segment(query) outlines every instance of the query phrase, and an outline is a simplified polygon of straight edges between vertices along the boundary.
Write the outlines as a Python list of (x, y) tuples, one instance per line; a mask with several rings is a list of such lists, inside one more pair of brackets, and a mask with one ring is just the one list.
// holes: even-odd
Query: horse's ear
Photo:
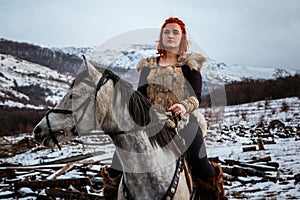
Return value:
[(100, 72), (88, 61), (84, 55), (81, 56), (83, 56), (84, 64), (90, 78), (95, 82), (97, 82), (100, 75)]

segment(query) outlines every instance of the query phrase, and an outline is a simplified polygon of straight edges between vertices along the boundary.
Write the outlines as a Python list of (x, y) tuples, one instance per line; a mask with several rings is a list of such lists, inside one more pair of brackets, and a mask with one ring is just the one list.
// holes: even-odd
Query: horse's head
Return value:
[[(104, 70), (98, 70), (84, 58), (84, 66), (79, 71), (69, 90), (57, 106), (47, 112), (45, 116), (35, 127), (33, 131), (35, 139), (39, 143), (49, 147), (53, 147), (63, 141), (65, 141), (75, 137), (80, 133), (89, 132), (103, 127), (98, 126), (105, 126), (105, 119), (110, 118), (107, 115), (109, 107), (106, 105), (112, 100), (107, 97), (112, 95), (103, 95), (103, 93), (108, 94), (113, 92), (111, 88), (113, 83), (109, 78), (105, 77)], [(96, 100), (106, 103), (105, 104), (95, 104)], [(96, 115), (96, 110), (101, 113), (100, 115)], [(101, 90), (101, 94), (99, 94)]]

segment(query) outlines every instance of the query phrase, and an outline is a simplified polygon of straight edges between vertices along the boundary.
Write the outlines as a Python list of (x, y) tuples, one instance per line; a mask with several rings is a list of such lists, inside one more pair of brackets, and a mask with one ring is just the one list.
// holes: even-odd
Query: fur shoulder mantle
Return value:
[[(182, 66), (187, 65), (193, 70), (199, 70), (201, 69), (203, 64), (206, 60), (206, 59), (203, 55), (196, 53), (188, 53), (178, 57), (178, 62), (177, 60), (176, 66)], [(137, 71), (141, 71), (144, 67), (156, 66), (158, 57), (154, 56), (150, 57), (141, 59), (137, 65), (136, 67)]]

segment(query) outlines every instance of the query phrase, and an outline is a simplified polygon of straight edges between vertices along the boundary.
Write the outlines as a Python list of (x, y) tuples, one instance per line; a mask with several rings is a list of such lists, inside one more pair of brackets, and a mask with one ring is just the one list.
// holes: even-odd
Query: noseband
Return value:
[[(71, 129), (71, 132), (75, 135), (79, 135), (77, 131), (76, 130), (76, 126), (82, 119), (87, 109), (89, 104), (90, 98), (86, 98), (88, 99), (82, 103), (79, 107), (74, 110), (62, 109), (56, 109), (54, 108), (47, 111), (45, 116), (48, 128), (48, 132), (49, 132), (54, 142), (58, 147), (61, 151), (61, 148), (57, 139), (55, 135), (56, 133), (60, 133), (66, 135), (66, 130), (61, 130), (63, 129), (53, 131), (51, 127), (49, 116), (51, 113), (67, 115), (72, 115), (74, 116), (75, 124)], [(96, 86), (92, 81), (82, 80), (86, 83), (91, 86), (95, 88), (94, 95), (93, 94), (94, 106), (94, 131), (96, 128), (96, 108), (97, 110), (96, 104), (97, 98), (97, 94), (101, 87), (107, 83), (109, 79), (113, 80), (113, 83), (116, 84), (116, 83), (119, 79), (119, 77), (118, 77), (109, 70), (105, 69), (103, 72), (101, 77)], [(79, 119), (78, 120), (76, 116), (77, 115), (73, 115), (75, 111), (82, 109), (83, 107), (83, 112)]]

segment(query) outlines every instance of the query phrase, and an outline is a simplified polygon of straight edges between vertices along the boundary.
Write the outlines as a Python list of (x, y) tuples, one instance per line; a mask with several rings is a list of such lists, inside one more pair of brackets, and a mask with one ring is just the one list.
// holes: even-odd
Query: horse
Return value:
[(52, 147), (58, 146), (60, 149), (60, 143), (82, 134), (95, 132), (108, 135), (116, 147), (116, 152), (120, 159), (122, 166), (123, 175), (118, 190), (118, 199), (190, 199), (192, 192), (184, 162), (183, 154), (185, 146), (180, 136), (166, 125), (168, 118), (165, 114), (158, 112), (151, 104), (148, 99), (135, 90), (130, 83), (122, 79), (111, 71), (104, 68), (97, 68), (83, 56), (83, 65), (79, 71), (69, 90), (58, 104), (53, 109), (49, 110), (33, 130), (34, 137), (37, 142), (45, 146)]

